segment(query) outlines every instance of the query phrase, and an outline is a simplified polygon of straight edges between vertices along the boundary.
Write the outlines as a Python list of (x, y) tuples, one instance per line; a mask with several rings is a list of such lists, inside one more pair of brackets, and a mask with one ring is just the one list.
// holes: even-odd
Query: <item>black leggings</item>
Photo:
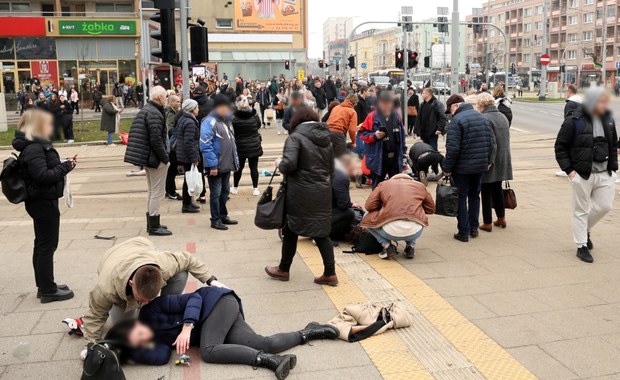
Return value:
[(505, 209), (503, 201), (502, 182), (498, 181), (499, 182), (487, 183), (483, 183), (481, 189), (481, 196), (483, 219), (483, 224), (492, 224), (492, 208), (495, 208), (496, 214), (498, 218), (505, 218)]
[[(258, 186), (259, 175), (258, 168), (259, 157), (254, 157), (250, 158), (247, 158), (249, 165), (251, 177), (253, 188), (257, 188)], [(240, 157), (239, 160), (239, 168), (234, 174), (234, 187), (238, 187), (244, 168), (245, 168), (246, 158)]]
[[(279, 266), (279, 270), (289, 273), (297, 248), (298, 235), (291, 231), (286, 223), (283, 229), (282, 228), (283, 239), (281, 259)], [(314, 237), (313, 239), (316, 243), (322, 257), (324, 266), (324, 276), (332, 276), (336, 274), (335, 269), (335, 263), (333, 245), (329, 237)]]
[(240, 312), (239, 303), (233, 295), (229, 294), (222, 297), (216, 304), (209, 316), (201, 326), (200, 348), (202, 360), (209, 363), (255, 365), (257, 356), (261, 351), (273, 354), (281, 352), (301, 344), (303, 336), (298, 332), (281, 333), (266, 337), (256, 334), (253, 330), (244, 320)]

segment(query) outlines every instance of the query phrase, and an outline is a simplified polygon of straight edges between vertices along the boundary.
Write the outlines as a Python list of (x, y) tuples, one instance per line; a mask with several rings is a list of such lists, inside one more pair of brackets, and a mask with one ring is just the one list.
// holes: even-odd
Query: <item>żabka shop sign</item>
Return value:
[(85, 21), (77, 20), (59, 20), (58, 23), (60, 35), (89, 35), (93, 36), (112, 35), (136, 35), (136, 22), (132, 20), (121, 21), (117, 20), (89, 20)]

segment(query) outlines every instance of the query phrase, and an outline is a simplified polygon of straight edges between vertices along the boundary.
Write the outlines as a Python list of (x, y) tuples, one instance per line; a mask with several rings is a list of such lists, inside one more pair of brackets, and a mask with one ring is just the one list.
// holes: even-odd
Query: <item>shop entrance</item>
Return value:
[(116, 61), (105, 62), (104, 60), (100, 62), (88, 62), (84, 71), (86, 71), (88, 79), (92, 87), (95, 83), (99, 83), (104, 94), (112, 94), (112, 90), (115, 84), (118, 80), (118, 71)]

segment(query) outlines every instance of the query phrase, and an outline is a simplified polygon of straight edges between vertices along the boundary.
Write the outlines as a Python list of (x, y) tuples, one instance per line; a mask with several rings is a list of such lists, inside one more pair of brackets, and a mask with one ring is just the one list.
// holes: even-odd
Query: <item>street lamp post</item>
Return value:
[[(548, 20), (547, 9), (547, 0), (543, 0), (543, 26), (542, 49), (542, 54), (548, 54), (548, 49), (547, 32), (548, 34), (547, 25)], [(546, 100), (547, 84), (547, 65), (541, 65), (541, 77), (539, 93), (539, 100)]]

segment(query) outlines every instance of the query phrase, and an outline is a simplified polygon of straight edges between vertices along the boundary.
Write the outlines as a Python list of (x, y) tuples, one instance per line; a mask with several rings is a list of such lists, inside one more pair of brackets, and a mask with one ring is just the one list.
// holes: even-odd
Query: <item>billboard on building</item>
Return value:
[(301, 24), (302, 0), (234, 0), (234, 31), (265, 32), (301, 32)]

